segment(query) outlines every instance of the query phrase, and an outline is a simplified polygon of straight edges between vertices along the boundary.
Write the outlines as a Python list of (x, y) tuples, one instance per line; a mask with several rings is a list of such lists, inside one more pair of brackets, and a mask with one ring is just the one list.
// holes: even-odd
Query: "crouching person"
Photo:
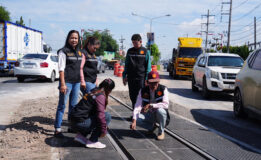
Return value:
[[(156, 128), (156, 123), (160, 124), (159, 125), (157, 140), (163, 140), (165, 136), (164, 135), (164, 127), (169, 123), (170, 117), (169, 119), (168, 106), (169, 104), (168, 91), (166, 87), (160, 84), (159, 85), (160, 80), (158, 72), (154, 71), (151, 71), (148, 76), (147, 85), (148, 83), (148, 85), (142, 88), (139, 92), (133, 113), (133, 118), (132, 123), (130, 127), (135, 131), (136, 127), (137, 120), (140, 120), (147, 123), (149, 125), (148, 128), (150, 133), (154, 133), (153, 132)], [(141, 112), (144, 116), (140, 115)]]
[[(115, 85), (114, 81), (108, 78), (104, 80), (99, 84), (98, 88), (94, 88), (89, 94), (86, 93), (77, 105), (72, 110), (70, 113), (71, 127), (77, 134), (74, 139), (76, 141), (84, 145), (89, 148), (104, 148), (107, 146), (98, 141), (98, 139), (105, 136), (107, 131), (107, 127), (110, 122), (111, 118), (110, 114), (108, 112), (104, 112), (108, 103), (108, 97)], [(89, 139), (86, 138), (88, 134), (91, 134)]]

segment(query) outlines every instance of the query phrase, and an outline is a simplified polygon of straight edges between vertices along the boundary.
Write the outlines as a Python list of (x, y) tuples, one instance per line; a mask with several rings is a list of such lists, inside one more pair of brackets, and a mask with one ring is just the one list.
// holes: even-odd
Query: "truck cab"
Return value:
[(174, 48), (173, 50), (172, 57), (172, 61), (170, 62), (168, 70), (169, 70), (169, 75), (173, 77), (174, 79), (179, 77), (180, 76), (191, 76), (192, 74), (193, 67), (195, 63), (197, 58), (203, 51), (201, 46), (202, 40), (201, 38), (195, 38), (182, 37), (178, 38), (179, 43), (177, 49)]

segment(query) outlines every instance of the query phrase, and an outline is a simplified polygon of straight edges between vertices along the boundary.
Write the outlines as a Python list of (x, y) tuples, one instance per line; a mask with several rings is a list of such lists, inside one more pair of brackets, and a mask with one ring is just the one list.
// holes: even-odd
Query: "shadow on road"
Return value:
[[(191, 112), (196, 122), (202, 124), (202, 125), (215, 130), (216, 131), (217, 131), (223, 135), (227, 135), (235, 139), (255, 147), (256, 148), (261, 149), (261, 139), (256, 137), (260, 137), (261, 130), (260, 126), (261, 122), (259, 120), (253, 119), (239, 119), (235, 118), (232, 111), (217, 110), (207, 109), (192, 109)], [(246, 147), (240, 146), (246, 150), (250, 150), (246, 148), (244, 148)], [(233, 142), (231, 139), (227, 139), (229, 140)]]
[(34, 116), (30, 117), (26, 117), (22, 118), (19, 122), (4, 126), (2, 124), (1, 130), (3, 130), (7, 128), (10, 128), (10, 130), (25, 130), (29, 132), (41, 133), (42, 134), (51, 135), (47, 132), (52, 132), (52, 130), (44, 129), (46, 128), (41, 127), (41, 125), (52, 125), (54, 124), (54, 120), (50, 118), (38, 116)]
[(211, 97), (208, 99), (204, 99), (201, 94), (201, 92), (192, 92), (192, 90), (191, 89), (177, 88), (168, 88), (168, 91), (171, 93), (177, 94), (177, 95), (188, 98), (198, 100), (215, 101), (233, 101), (233, 96), (234, 98), (233, 94), (229, 94), (220, 92), (219, 94), (219, 92), (215, 92), (211, 93)]
[(1, 82), (4, 83), (22, 83), (20, 84), (25, 83), (50, 83), (47, 79), (43, 79), (31, 78), (27, 78), (29, 79), (25, 79), (24, 82), (19, 82), (15, 79), (8, 80)]

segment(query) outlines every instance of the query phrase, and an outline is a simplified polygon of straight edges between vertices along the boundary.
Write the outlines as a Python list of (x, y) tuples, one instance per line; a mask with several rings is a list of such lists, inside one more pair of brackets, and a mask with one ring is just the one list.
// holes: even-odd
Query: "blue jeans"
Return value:
[[(97, 142), (99, 137), (100, 137), (101, 133), (101, 132), (100, 128), (97, 128), (97, 124), (98, 124), (96, 116), (91, 116), (91, 117), (87, 119), (82, 122), (78, 123), (71, 123), (71, 128), (75, 131), (80, 133), (84, 136), (86, 137), (87, 135), (91, 133), (89, 140), (93, 142)], [(107, 112), (105, 112), (105, 118), (107, 127), (108, 126), (111, 120), (111, 115)]]
[(149, 111), (146, 113), (144, 113), (140, 114), (138, 120), (137, 118), (137, 123), (143, 124), (146, 126), (144, 127), (148, 129), (148, 130), (152, 129), (155, 123), (158, 123), (159, 125), (158, 135), (159, 134), (160, 134), (164, 132), (164, 128), (166, 123), (167, 118), (167, 114), (166, 110), (162, 108), (159, 108), (154, 111), (153, 112)]
[(89, 93), (92, 89), (96, 87), (96, 84), (95, 83), (87, 82), (86, 83), (86, 89), (85, 90), (81, 88), (81, 90), (82, 94)]
[[(66, 83), (67, 89), (66, 93), (64, 94), (60, 92), (59, 93), (59, 100), (56, 113), (56, 117), (54, 126), (57, 130), (57, 128), (61, 128), (62, 121), (65, 108), (69, 97), (69, 111), (68, 115), (73, 107), (75, 107), (78, 102), (80, 87), (80, 83)], [(60, 87), (60, 84), (59, 85)]]

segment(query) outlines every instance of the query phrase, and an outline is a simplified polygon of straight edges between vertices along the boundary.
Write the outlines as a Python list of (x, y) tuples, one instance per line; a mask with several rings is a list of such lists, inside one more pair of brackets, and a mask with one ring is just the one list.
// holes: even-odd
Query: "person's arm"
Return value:
[(161, 108), (168, 109), (169, 103), (168, 91), (167, 88), (165, 88), (164, 93), (163, 99), (162, 102), (156, 103), (157, 104), (152, 104), (150, 105), (154, 108)]
[(58, 57), (58, 66), (60, 78), (60, 92), (64, 94), (66, 93), (67, 87), (65, 82), (64, 69), (65, 71), (66, 61), (66, 57), (65, 53), (61, 50), (60, 52), (59, 50)]
[(80, 75), (81, 83), (81, 87), (85, 89), (86, 87), (86, 82), (85, 84), (83, 69), (85, 64), (86, 58), (85, 60), (85, 56), (86, 55), (82, 54), (82, 59), (80, 69)]
[(97, 109), (97, 118), (98, 122), (97, 126), (98, 124), (97, 128), (101, 130), (101, 135), (105, 135), (107, 130), (105, 116), (105, 101), (106, 97), (104, 95), (100, 95), (96, 97)]
[(147, 80), (149, 72), (151, 71), (151, 64), (150, 51), (147, 51), (146, 56), (146, 63), (147, 67), (146, 65), (146, 71), (145, 80)]
[(126, 85), (127, 83), (127, 79), (128, 67), (129, 63), (130, 59), (129, 61), (129, 56), (128, 51), (126, 57), (125, 61), (125, 65), (123, 73), (123, 84)]

